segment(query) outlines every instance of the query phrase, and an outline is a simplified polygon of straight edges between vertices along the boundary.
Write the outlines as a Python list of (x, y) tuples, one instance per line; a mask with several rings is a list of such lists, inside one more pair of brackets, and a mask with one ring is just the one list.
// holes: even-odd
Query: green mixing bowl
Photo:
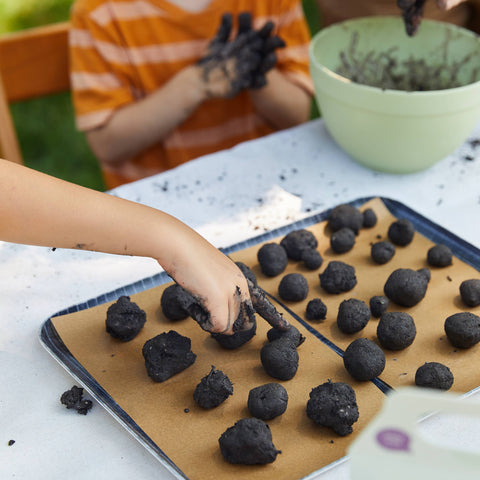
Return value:
[[(424, 170), (451, 153), (464, 142), (480, 119), (480, 80), (472, 81), (480, 67), (480, 38), (470, 31), (453, 25), (424, 19), (415, 37), (407, 37), (402, 19), (394, 17), (366, 17), (346, 21), (323, 29), (313, 37), (310, 47), (310, 69), (314, 83), (316, 100), (324, 122), (335, 141), (356, 161), (372, 169), (393, 173), (408, 173)], [(384, 52), (394, 47), (394, 55), (400, 62), (412, 56), (416, 59), (423, 58), (431, 65), (437, 65), (446, 58), (453, 62), (470, 55), (468, 61), (460, 70), (459, 78), (461, 86), (442, 90), (424, 91), (412, 91), (385, 89), (359, 84), (335, 73), (340, 64), (340, 52), (345, 52), (351, 45), (353, 32), (358, 32), (357, 52)]]

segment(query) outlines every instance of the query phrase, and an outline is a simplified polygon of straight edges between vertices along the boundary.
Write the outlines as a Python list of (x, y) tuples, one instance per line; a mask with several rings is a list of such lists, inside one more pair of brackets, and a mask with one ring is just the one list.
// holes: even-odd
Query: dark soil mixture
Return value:
[(290, 340), (296, 347), (300, 346), (306, 339), (299, 331), (295, 326), (291, 325), (288, 329), (284, 331), (277, 328), (271, 328), (267, 333), (267, 339), (271, 342), (283, 338)]
[(371, 315), (376, 318), (380, 318), (383, 313), (387, 310), (389, 303), (388, 297), (379, 295), (378, 296), (374, 296), (370, 298), (369, 303)]
[(130, 301), (130, 296), (120, 296), (117, 301), (108, 308), (106, 316), (106, 331), (113, 337), (126, 342), (135, 338), (143, 327), (146, 321), (146, 314), (144, 310), (140, 309), (136, 303)]
[(449, 390), (453, 384), (454, 380), (454, 376), (448, 367), (438, 362), (428, 362), (418, 368), (415, 375), (415, 383), (417, 386), (443, 390)]
[(245, 344), (253, 338), (256, 334), (256, 321), (254, 318), (253, 326), (249, 329), (236, 331), (232, 335), (228, 335), (220, 333), (210, 333), (210, 336), (220, 344), (223, 348), (231, 350), (239, 348)]
[(368, 208), (362, 212), (363, 218), (363, 222), (362, 224), (363, 228), (373, 228), (377, 223), (377, 216), (374, 210), (370, 208)]
[(319, 269), (323, 262), (323, 258), (318, 250), (314, 249), (307, 249), (302, 252), (301, 256), (301, 260), (306, 268), (310, 270), (314, 270)]
[(399, 219), (391, 223), (388, 230), (388, 237), (391, 242), (396, 245), (401, 246), (405, 246), (409, 245), (412, 241), (415, 233), (415, 228), (411, 221), (407, 219)]
[(459, 71), (472, 59), (472, 54), (465, 55), (461, 58), (449, 58), (448, 51), (448, 45), (451, 37), (447, 34), (442, 45), (438, 47), (442, 50), (442, 58), (434, 62), (424, 58), (416, 58), (414, 54), (405, 60), (399, 60), (396, 56), (397, 46), (385, 50), (376, 52), (372, 50), (364, 53), (357, 50), (359, 32), (353, 32), (349, 45), (344, 51), (340, 52), (340, 63), (334, 72), (345, 77), (356, 83), (379, 88), (383, 90), (387, 89), (411, 92), (420, 91), (431, 91), (455, 88), (478, 80), (479, 72), (474, 70), (468, 82), (460, 82), (459, 77)]
[(277, 450), (273, 444), (271, 432), (269, 427), (264, 421), (257, 418), (244, 418), (235, 423), (234, 426), (230, 427), (220, 436), (219, 441), (220, 450), (225, 460), (230, 463), (234, 464), (255, 465), (272, 463), (281, 451)]
[(265, 420), (269, 420), (283, 414), (286, 410), (288, 403), (288, 394), (285, 388), (280, 383), (268, 383), (254, 388), (250, 390), (248, 398), (248, 408), (252, 416)]
[(174, 321), (186, 319), (189, 315), (188, 311), (185, 309), (193, 302), (193, 298), (184, 288), (177, 284), (172, 284), (163, 291), (160, 301), (162, 311), (166, 318)]
[(355, 232), (351, 228), (343, 227), (332, 234), (330, 240), (330, 245), (332, 249), (335, 253), (345, 253), (349, 251), (354, 247), (356, 238)]
[(337, 434), (341, 436), (345, 436), (353, 432), (352, 426), (359, 418), (358, 406), (356, 402), (356, 396), (352, 387), (346, 383), (340, 382), (335, 383), (328, 381), (318, 386), (311, 390), (309, 399), (307, 403), (306, 412), (308, 417), (313, 420), (316, 424), (330, 428)]
[(396, 250), (395, 245), (388, 241), (379, 241), (374, 243), (371, 247), (371, 257), (373, 261), (377, 264), (385, 264), (391, 260), (395, 254)]
[(355, 207), (349, 204), (342, 204), (333, 208), (329, 214), (328, 223), (327, 223), (332, 232), (335, 232), (345, 227), (350, 228), (356, 235), (362, 227), (364, 219), (362, 213)]
[(302, 259), (302, 254), (304, 250), (309, 250), (316, 249), (318, 245), (317, 239), (311, 231), (304, 229), (300, 229), (288, 233), (281, 241), (280, 245), (284, 247), (290, 260), (299, 261)]

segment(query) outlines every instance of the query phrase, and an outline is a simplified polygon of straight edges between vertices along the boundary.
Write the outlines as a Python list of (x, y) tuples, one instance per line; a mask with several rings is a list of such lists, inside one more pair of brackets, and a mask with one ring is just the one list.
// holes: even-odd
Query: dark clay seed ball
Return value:
[(363, 226), (363, 214), (356, 208), (350, 205), (346, 204), (342, 204), (335, 207), (330, 213), (328, 221), (328, 225), (333, 232), (337, 231), (344, 227), (347, 227), (354, 231), (356, 235)]
[(298, 368), (299, 356), (295, 345), (291, 340), (285, 339), (278, 339), (264, 345), (260, 352), (261, 363), (266, 373), (272, 377), (281, 380), (289, 380), (295, 376)]
[(106, 331), (113, 337), (126, 342), (134, 339), (143, 327), (146, 321), (146, 314), (144, 310), (140, 309), (136, 303), (130, 301), (130, 297), (126, 296), (120, 296), (117, 301), (108, 308), (106, 315)]
[(257, 251), (257, 257), (262, 273), (269, 277), (273, 277), (283, 272), (287, 266), (288, 262), (288, 258), (284, 247), (276, 243), (266, 243)]
[(256, 332), (256, 320), (254, 320), (251, 328), (247, 330), (239, 330), (234, 333), (230, 335), (219, 333), (211, 333), (210, 336), (219, 343), (222, 347), (226, 349), (231, 350), (239, 348), (249, 341), (255, 336)]
[(352, 290), (357, 283), (354, 267), (340, 261), (330, 261), (323, 273), (319, 274), (321, 288), (329, 293), (336, 294)]
[(219, 438), (219, 444), (222, 455), (226, 461), (233, 464), (257, 465), (272, 463), (281, 451), (277, 450), (273, 444), (271, 432), (269, 427), (264, 421), (257, 418), (246, 418), (240, 420), (226, 430)]
[(345, 350), (343, 358), (344, 366), (350, 375), (357, 380), (362, 381), (370, 380), (380, 375), (383, 371), (385, 367), (385, 355), (382, 349), (374, 342), (366, 338), (360, 338), (353, 341)]
[(167, 319), (175, 321), (186, 319), (189, 315), (185, 307), (187, 305), (192, 302), (192, 297), (184, 288), (177, 284), (172, 284), (163, 291), (160, 303), (163, 314)]
[(284, 413), (286, 410), (288, 403), (288, 394), (285, 388), (280, 383), (269, 383), (254, 388), (250, 390), (248, 398), (248, 408), (252, 416), (265, 420), (270, 420)]
[(296, 273), (291, 273), (284, 276), (281, 280), (279, 284), (278, 291), (279, 295), (283, 300), (290, 301), (299, 301), (303, 300), (307, 297), (309, 289), (308, 283), (306, 279), (302, 274)]
[(341, 303), (340, 303), (337, 316), (337, 325), (340, 331), (347, 334), (355, 333), (363, 329), (367, 324), (370, 318), (371, 314), (369, 307), (363, 301), (353, 298), (342, 301)]
[(352, 387), (346, 383), (340, 382), (333, 383), (329, 381), (312, 389), (309, 396), (306, 409), (307, 416), (317, 424), (323, 426), (330, 428), (336, 433), (341, 436), (345, 436), (353, 432), (352, 425), (359, 419), (359, 412), (355, 393)]
[(449, 390), (453, 384), (454, 380), (454, 376), (448, 367), (438, 362), (428, 362), (418, 368), (415, 375), (415, 383), (417, 386), (443, 390)]
[(437, 267), (444, 267), (448, 266), (452, 264), (452, 253), (451, 249), (447, 246), (442, 244), (438, 244), (430, 248), (427, 253), (427, 261), (429, 265)]
[(304, 229), (300, 229), (288, 233), (285, 237), (281, 240), (280, 245), (284, 247), (287, 253), (288, 258), (297, 261), (301, 260), (303, 250), (309, 250), (314, 249), (318, 246), (318, 242), (316, 238), (313, 233), (308, 230)]
[(412, 242), (414, 235), (415, 229), (411, 221), (407, 219), (400, 219), (395, 221), (389, 226), (388, 233), (388, 237), (393, 244), (401, 246), (406, 246)]
[(172, 330), (167, 333), (160, 334), (147, 341), (143, 346), (142, 350), (148, 375), (155, 381), (162, 382), (174, 375), (184, 370), (195, 362), (197, 356), (191, 350), (191, 342), (190, 338), (181, 335), (175, 331)]
[(207, 409), (215, 408), (225, 401), (229, 396), (233, 394), (233, 385), (229, 378), (221, 370), (216, 370), (213, 365), (211, 371), (206, 376), (202, 378), (200, 382), (196, 387), (193, 396), (196, 403), (201, 407)]
[(470, 279), (462, 282), (459, 289), (462, 300), (467, 306), (471, 307), (475, 307), (480, 305), (480, 279)]
[(419, 303), (425, 296), (429, 280), (428, 276), (423, 272), (410, 269), (401, 268), (392, 272), (388, 278), (384, 286), (384, 293), (390, 300), (402, 306), (409, 307), (413, 306)]
[(370, 298), (369, 303), (371, 314), (373, 317), (378, 318), (387, 310), (389, 303), (389, 299), (385, 296), (378, 295)]
[(272, 328), (267, 331), (267, 339), (271, 342), (278, 339), (283, 338), (290, 340), (297, 347), (301, 345), (305, 340), (305, 338), (295, 326), (290, 325), (287, 330), (281, 330), (276, 328)]
[(235, 262), (236, 264), (242, 272), (245, 277), (249, 280), (256, 286), (257, 284), (257, 280), (256, 276), (252, 270), (245, 264), (242, 262), (237, 261), (239, 262)]
[(309, 301), (306, 308), (306, 320), (324, 320), (326, 317), (327, 307), (320, 298), (316, 298)]
[(391, 350), (401, 350), (411, 345), (415, 339), (416, 333), (416, 328), (413, 318), (408, 314), (404, 312), (387, 312), (382, 315), (377, 326), (377, 338), (382, 347)]
[(392, 242), (386, 241), (381, 241), (374, 243), (371, 247), (371, 257), (374, 262), (378, 264), (384, 264), (390, 261), (394, 256), (396, 251), (395, 247)]
[(314, 270), (318, 269), (322, 265), (323, 259), (320, 253), (315, 249), (307, 249), (302, 252), (301, 256), (301, 260), (302, 260), (306, 268), (310, 270)]
[(449, 340), (454, 347), (466, 349), (472, 347), (480, 341), (480, 317), (470, 312), (461, 312), (452, 315), (447, 318), (444, 325), (445, 332)]
[(365, 228), (371, 228), (375, 226), (377, 222), (377, 216), (373, 209), (369, 208), (364, 211), (363, 212), (363, 222), (362, 226)]
[(345, 253), (351, 250), (355, 244), (355, 233), (352, 229), (347, 227), (343, 227), (332, 234), (330, 238), (330, 245), (332, 249), (335, 253)]

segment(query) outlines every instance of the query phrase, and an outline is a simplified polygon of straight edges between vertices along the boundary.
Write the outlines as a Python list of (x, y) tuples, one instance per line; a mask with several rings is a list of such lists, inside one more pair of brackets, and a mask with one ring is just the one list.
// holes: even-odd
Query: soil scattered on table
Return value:
[(60, 400), (62, 404), (66, 406), (67, 409), (72, 409), (76, 410), (78, 414), (86, 415), (92, 407), (92, 401), (83, 399), (83, 388), (74, 386), (69, 390), (64, 392), (61, 396)]

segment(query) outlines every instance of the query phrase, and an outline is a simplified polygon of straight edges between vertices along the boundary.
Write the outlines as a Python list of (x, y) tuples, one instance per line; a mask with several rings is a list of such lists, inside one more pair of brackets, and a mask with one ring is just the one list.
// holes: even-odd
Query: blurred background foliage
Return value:
[[(42, 98), (19, 102), (11, 105), (12, 116), (17, 132), (24, 161), (27, 166), (62, 179), (98, 190), (105, 189), (98, 162), (91, 151), (83, 134), (75, 130), (74, 115), (70, 94), (62, 93)], [(0, 0), (0, 34), (68, 20), (71, 6), (74, 0)], [(319, 15), (314, 0), (303, 0), (303, 6), (312, 34), (316, 33), (320, 27)], [(312, 108), (312, 118), (318, 117), (318, 112), (313, 101)]]

